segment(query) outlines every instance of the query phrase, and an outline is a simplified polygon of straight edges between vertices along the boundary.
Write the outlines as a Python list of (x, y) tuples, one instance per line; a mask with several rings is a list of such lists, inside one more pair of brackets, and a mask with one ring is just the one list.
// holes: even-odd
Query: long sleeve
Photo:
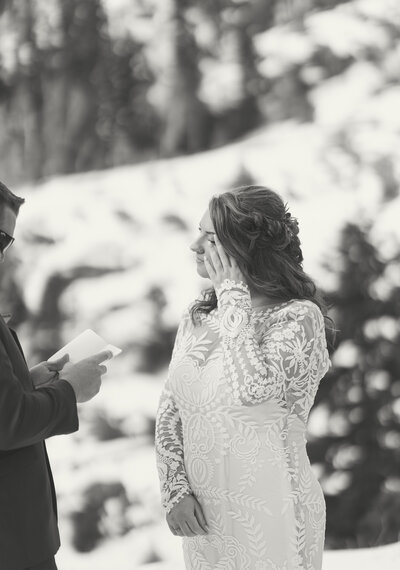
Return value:
[(78, 429), (78, 420), (75, 395), (71, 386), (65, 381), (61, 380), (51, 386), (34, 391), (25, 391), (15, 374), (9, 358), (2, 342), (0, 342), (0, 450), (4, 451), (23, 447), (34, 444), (54, 435), (70, 433)]
[(249, 290), (244, 283), (225, 280), (217, 290), (218, 308), (220, 319), (220, 332), (228, 374), (231, 380), (235, 402), (248, 406), (256, 405), (266, 401), (274, 401), (306, 419), (310, 402), (314, 398), (318, 383), (329, 367), (329, 360), (325, 340), (323, 318), (317, 306), (311, 302), (305, 301), (287, 305), (268, 328), (256, 334)]
[[(182, 424), (178, 408), (169, 387), (168, 378), (162, 392), (157, 414), (156, 423), (155, 445), (162, 500), (162, 503), (168, 514), (173, 506), (179, 502), (184, 496), (192, 493), (187, 477), (184, 462), (184, 452), (182, 428)], [(182, 322), (178, 330), (173, 353), (173, 357), (176, 352), (180, 334), (182, 327)]]

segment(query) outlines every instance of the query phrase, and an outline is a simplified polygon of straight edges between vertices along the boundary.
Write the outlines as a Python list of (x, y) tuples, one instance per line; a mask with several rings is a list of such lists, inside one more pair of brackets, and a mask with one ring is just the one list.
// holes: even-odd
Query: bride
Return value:
[(245, 186), (213, 197), (201, 220), (198, 239), (190, 246), (195, 255), (199, 275), (211, 280), (212, 285), (184, 314), (179, 327), (166, 383), (161, 396), (156, 425), (156, 451), (163, 503), (171, 533), (182, 537), (186, 569), (198, 570), (321, 570), (325, 530), (325, 504), (322, 490), (311, 468), (306, 449), (306, 425), (319, 383), (329, 368), (322, 305), (313, 282), (302, 268), (303, 257), (298, 236), (298, 225), (276, 193), (262, 186)]

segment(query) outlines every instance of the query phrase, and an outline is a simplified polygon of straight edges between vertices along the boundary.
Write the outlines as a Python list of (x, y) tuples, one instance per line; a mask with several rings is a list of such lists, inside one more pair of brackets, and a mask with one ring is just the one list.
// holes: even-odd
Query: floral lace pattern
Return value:
[(194, 326), (188, 312), (184, 314), (177, 335), (167, 380), (161, 397), (156, 426), (156, 449), (163, 504), (167, 512), (186, 494), (193, 493), (201, 504), (210, 528), (209, 535), (183, 539), (185, 562), (187, 569), (206, 570), (319, 570), (321, 566), (325, 527), (325, 503), (321, 488), (311, 468), (306, 451), (306, 421), (320, 381), (329, 367), (322, 314), (314, 302), (294, 300), (257, 310), (253, 310), (247, 284), (225, 280), (217, 290), (218, 308), (202, 318), (200, 324)]

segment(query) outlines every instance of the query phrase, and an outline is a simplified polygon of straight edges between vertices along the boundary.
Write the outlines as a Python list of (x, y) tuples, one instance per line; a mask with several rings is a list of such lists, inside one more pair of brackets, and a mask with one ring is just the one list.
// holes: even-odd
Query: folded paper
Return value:
[(87, 329), (81, 333), (49, 358), (48, 361), (53, 361), (59, 359), (65, 354), (69, 354), (69, 362), (77, 362), (83, 359), (94, 355), (97, 353), (107, 350), (113, 353), (113, 358), (123, 351), (119, 348), (110, 344), (100, 336), (90, 329)]

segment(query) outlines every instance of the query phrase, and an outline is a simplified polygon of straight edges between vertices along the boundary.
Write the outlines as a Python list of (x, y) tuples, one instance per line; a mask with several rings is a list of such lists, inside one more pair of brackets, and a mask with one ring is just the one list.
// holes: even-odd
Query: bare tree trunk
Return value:
[(188, 6), (188, 0), (170, 0), (170, 23), (172, 46), (172, 58), (168, 80), (169, 88), (164, 131), (161, 142), (161, 153), (166, 157), (183, 151), (194, 152), (203, 148), (208, 135), (206, 131), (208, 114), (205, 106), (199, 99), (197, 93), (200, 80), (200, 74), (198, 68), (198, 62), (197, 45), (185, 19), (185, 12)]
[(98, 117), (98, 95), (93, 75), (99, 55), (98, 48), (98, 20), (97, 16), (98, 2), (94, 0), (83, 2), (79, 0), (70, 0), (61, 4), (62, 14), (62, 32), (64, 40), (63, 53), (63, 67), (60, 81), (61, 85), (62, 102), (60, 112), (62, 126), (60, 150), (60, 172), (69, 173), (104, 166), (96, 162), (97, 158), (102, 156), (103, 145), (96, 130), (96, 125)]
[(42, 179), (45, 154), (43, 132), (43, 105), (42, 72), (40, 57), (40, 53), (37, 47), (35, 35), (35, 24), (34, 3), (26, 0), (20, 0), (15, 4), (19, 25), (20, 35), (17, 73), (20, 79), (17, 89), (17, 100), (21, 103), (16, 105), (18, 109), (22, 109), (22, 117), (23, 121), (22, 128), (24, 139), (24, 162), (23, 167), (29, 173), (28, 178), (35, 180)]

